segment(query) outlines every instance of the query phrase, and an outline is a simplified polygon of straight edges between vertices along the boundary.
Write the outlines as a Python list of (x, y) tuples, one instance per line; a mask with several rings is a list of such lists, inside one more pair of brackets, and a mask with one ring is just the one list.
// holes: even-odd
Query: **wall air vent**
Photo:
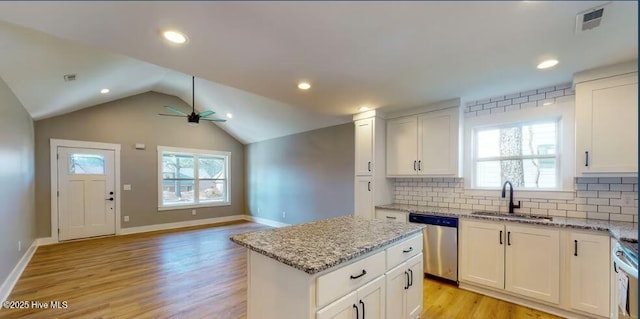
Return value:
[(577, 33), (592, 29), (598, 27), (601, 23), (608, 5), (611, 3), (607, 3), (607, 4), (592, 8), (577, 14), (576, 19), (576, 23), (575, 32)]
[(65, 82), (75, 81), (76, 79), (76, 74), (65, 74), (63, 77)]

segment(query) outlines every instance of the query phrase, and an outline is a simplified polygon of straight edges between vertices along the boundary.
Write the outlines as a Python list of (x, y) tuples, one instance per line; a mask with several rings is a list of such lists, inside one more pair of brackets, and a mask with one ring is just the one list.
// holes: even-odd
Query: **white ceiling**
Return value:
[[(23, 2), (0, 2), (0, 20), (11, 23), (0, 23), (0, 74), (36, 120), (150, 90), (176, 95), (190, 104), (190, 73), (203, 80), (196, 80), (196, 108), (211, 109), (221, 114), (232, 112), (235, 118), (220, 126), (245, 144), (345, 122), (364, 104), (387, 111), (424, 105), (456, 97), (473, 100), (571, 81), (573, 73), (594, 67), (636, 59), (638, 52), (638, 2), (613, 2), (606, 10), (601, 27), (581, 33), (574, 32), (576, 14), (605, 2), (577, 1), (415, 2), (318, 1), (314, 2), (216, 2), (196, 1), (88, 2), (27, 1)], [(187, 33), (191, 41), (185, 46), (169, 45), (158, 34), (166, 28), (175, 28)], [(561, 61), (555, 69), (540, 71), (534, 67), (548, 56)], [(305, 93), (295, 87), (299, 80), (309, 80), (313, 87)], [(62, 74), (78, 73), (78, 81), (69, 83), (62, 82)], [(109, 87), (112, 93), (103, 96), (96, 93), (103, 87)]]

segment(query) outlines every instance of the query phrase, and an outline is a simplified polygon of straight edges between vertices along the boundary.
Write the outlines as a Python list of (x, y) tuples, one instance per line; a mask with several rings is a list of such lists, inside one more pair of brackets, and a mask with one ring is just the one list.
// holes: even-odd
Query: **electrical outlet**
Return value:
[(191, 212), (194, 217), (196, 215), (196, 211), (194, 208)]
[(129, 217), (130, 216), (126, 215), (124, 217), (124, 222), (129, 222)]
[(284, 210), (282, 213), (282, 218), (285, 219), (286, 217), (286, 213)]
[(130, 191), (132, 189), (130, 184), (124, 184), (123, 186), (123, 190), (128, 191)]
[(18, 241), (18, 251), (20, 252), (22, 249), (21, 245), (21, 241)]

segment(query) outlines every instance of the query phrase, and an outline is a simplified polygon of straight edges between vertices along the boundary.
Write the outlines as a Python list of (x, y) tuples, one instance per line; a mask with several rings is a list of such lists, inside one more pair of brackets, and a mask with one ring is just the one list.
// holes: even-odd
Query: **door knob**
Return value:
[(112, 196), (111, 198), (107, 198), (106, 200), (113, 201), (114, 199)]

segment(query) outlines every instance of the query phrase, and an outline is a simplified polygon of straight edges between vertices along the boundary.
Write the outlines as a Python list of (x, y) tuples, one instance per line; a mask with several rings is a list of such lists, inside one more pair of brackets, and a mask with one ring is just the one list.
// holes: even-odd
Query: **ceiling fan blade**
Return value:
[(157, 114), (163, 116), (178, 117), (184, 117), (182, 118), (186, 117), (182, 115), (169, 114)]
[(188, 114), (182, 111), (171, 106), (166, 106), (164, 107), (174, 112), (175, 113), (186, 116), (188, 116)]
[(200, 120), (208, 121), (213, 122), (226, 122), (226, 120), (222, 119), (214, 119), (200, 118)]
[(209, 111), (206, 111), (199, 113), (200, 118), (206, 117), (212, 115), (216, 113), (216, 112), (208, 110)]

